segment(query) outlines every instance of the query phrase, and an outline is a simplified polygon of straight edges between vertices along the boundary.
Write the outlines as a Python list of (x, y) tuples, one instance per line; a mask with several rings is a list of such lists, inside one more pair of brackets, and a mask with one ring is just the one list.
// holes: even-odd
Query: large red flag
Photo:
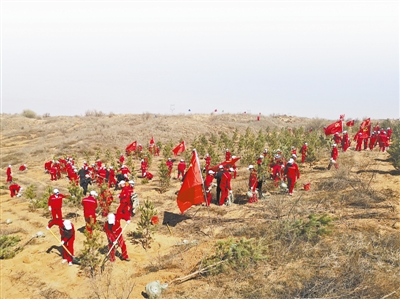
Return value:
[(346, 122), (346, 126), (350, 127), (354, 126), (355, 121), (353, 120)]
[(185, 142), (183, 141), (175, 147), (172, 151), (174, 154), (174, 156), (176, 156), (184, 151), (185, 151), (186, 147), (185, 146)]
[(345, 116), (345, 114), (341, 114), (340, 116), (340, 120), (344, 120)]
[(182, 214), (193, 205), (203, 204), (205, 201), (203, 182), (200, 165), (196, 150), (193, 150), (191, 161), (187, 170), (185, 174), (183, 182), (177, 197), (177, 204)]
[(221, 162), (221, 163), (215, 166), (209, 168), (209, 170), (214, 170), (212, 171), (217, 172), (219, 168), (220, 164), (221, 165), (225, 168), (233, 167), (233, 165), (242, 157), (237, 157), (228, 161)]
[(129, 156), (130, 153), (135, 151), (137, 147), (137, 141), (135, 141), (133, 142), (126, 147), (126, 152)]
[(370, 118), (368, 118), (361, 123), (359, 131), (357, 132), (357, 136), (360, 133), (362, 133), (362, 137), (365, 138), (366, 138), (370, 137), (371, 133), (371, 123)]
[(343, 125), (342, 120), (340, 120), (336, 122), (329, 125), (328, 127), (324, 127), (324, 129), (325, 135), (329, 135), (337, 133), (335, 132), (341, 133), (343, 130)]

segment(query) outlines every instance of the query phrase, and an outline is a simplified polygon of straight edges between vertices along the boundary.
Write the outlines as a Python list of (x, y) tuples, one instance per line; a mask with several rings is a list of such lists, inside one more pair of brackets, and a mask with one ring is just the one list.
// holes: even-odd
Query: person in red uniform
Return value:
[(379, 142), (380, 151), (385, 152), (386, 150), (387, 145), (388, 141), (387, 133), (383, 130), (382, 130), (378, 136), (378, 144)]
[(274, 182), (274, 186), (277, 187), (279, 186), (279, 182), (282, 181), (283, 177), (283, 163), (281, 162), (276, 162), (278, 163), (274, 163), (271, 168), (271, 178)]
[(117, 183), (115, 176), (115, 172), (112, 165), (111, 167), (110, 165), (109, 169), (108, 186), (109, 188), (114, 187)]
[(48, 207), (50, 212), (51, 210), (52, 218), (53, 220), (58, 219), (62, 219), (62, 206), (63, 200), (65, 197), (62, 193), (61, 195), (58, 189), (54, 189), (53, 192), (53, 194), (49, 197), (48, 202)]
[(347, 132), (348, 131), (343, 131), (343, 135), (341, 141), (342, 149), (343, 153), (344, 151), (345, 153), (350, 146), (350, 143), (349, 136)]
[[(236, 179), (237, 175), (237, 167), (235, 163), (232, 163), (230, 164), (234, 171), (233, 172), (233, 178)], [(232, 160), (234, 160), (236, 157), (237, 156), (232, 156)]]
[[(62, 252), (62, 256), (63, 258), (62, 263), (68, 262), (69, 266), (72, 266), (74, 250), (75, 232), (74, 225), (72, 224), (70, 220), (54, 219), (49, 221), (48, 226), (46, 227), (48, 230), (55, 224), (59, 226), (59, 229), (61, 237), (61, 246), (63, 246)], [(64, 249), (66, 248), (69, 252), (69, 253)]]
[(337, 162), (338, 156), (338, 150), (336, 144), (333, 144), (332, 147), (330, 162), (330, 164), (328, 166), (328, 170), (330, 170), (331, 166), (334, 165), (337, 170), (339, 167)]
[(211, 158), (208, 153), (207, 153), (205, 157), (205, 169), (207, 172), (209, 168), (211, 163)]
[(56, 175), (57, 179), (60, 179), (61, 177), (61, 166), (59, 162), (60, 161), (55, 161), (54, 168), (55, 166), (56, 171)]
[(132, 207), (131, 198), (133, 192), (133, 188), (127, 183), (124, 181), (120, 181), (119, 185), (122, 189), (119, 195), (120, 202), (119, 206), (117, 210), (117, 215), (119, 219), (123, 219), (126, 221), (130, 220)]
[(107, 171), (105, 167), (103, 166), (101, 166), (98, 171), (97, 174), (97, 180), (98, 186), (101, 186), (106, 179), (107, 175)]
[(363, 135), (362, 133), (358, 133), (354, 138), (354, 139), (356, 142), (357, 143), (356, 146), (355, 150), (357, 151), (361, 151), (362, 148), (363, 138), (364, 140)]
[(182, 179), (183, 178), (185, 170), (186, 170), (186, 164), (183, 159), (181, 159), (179, 164), (178, 165), (178, 170), (177, 179), (180, 179), (181, 174), (182, 175)]
[(118, 172), (121, 172), (127, 181), (128, 180), (129, 180), (128, 174), (129, 175), (131, 173), (129, 169), (129, 168), (124, 165), (122, 165), (120, 169), (119, 168)]
[(171, 176), (173, 165), (173, 160), (172, 162), (171, 158), (167, 158), (169, 159), (166, 161), (166, 165), (168, 168), (168, 172), (169, 170), (168, 174), (169, 178)]
[(142, 152), (143, 148), (144, 147), (140, 144), (138, 144), (138, 151), (141, 152)]
[(339, 144), (341, 144), (342, 140), (342, 139), (338, 132), (336, 132), (333, 137), (333, 139), (334, 143)]
[(230, 153), (229, 149), (226, 149), (225, 157), (225, 161), (230, 161), (231, 159), (231, 151)]
[(252, 192), (252, 196), (249, 200), (249, 204), (250, 203), (258, 202), (257, 195), (256, 191), (258, 183), (257, 176), (257, 171), (254, 167), (253, 165), (249, 165), (248, 170), (250, 171), (249, 180), (249, 191)]
[(21, 192), (23, 188), (21, 188), (18, 184), (14, 183), (9, 186), (10, 196), (12, 199), (15, 195), (16, 196), (18, 197), (20, 190)]
[(230, 192), (232, 192), (231, 184), (231, 180), (232, 176), (230, 172), (233, 172), (233, 169), (229, 169), (229, 171), (226, 171), (222, 173), (220, 184), (221, 193), (219, 203), (220, 207), (221, 206), (224, 204), (228, 197)]
[(6, 177), (7, 175), (6, 183), (11, 183), (12, 181), (12, 165), (8, 165), (8, 167), (6, 171)]
[(120, 218), (116, 217), (113, 213), (107, 215), (107, 220), (104, 225), (104, 230), (107, 236), (108, 242), (108, 247), (110, 251), (110, 262), (115, 262), (115, 245), (118, 245), (121, 249), (122, 260), (129, 261), (126, 245), (123, 238), (122, 233), (122, 229), (120, 225)]
[(372, 151), (374, 148), (377, 142), (378, 136), (378, 135), (374, 130), (371, 135), (369, 145), (369, 149)]
[(296, 181), (296, 180), (300, 178), (300, 173), (297, 165), (294, 161), (293, 159), (289, 159), (288, 163), (286, 165), (284, 172), (284, 174), (287, 179), (288, 184), (289, 194), (291, 196), (293, 195), (293, 191)]
[(156, 145), (155, 146), (154, 155), (156, 156), (160, 156), (160, 147)]
[(51, 169), (52, 165), (54, 161), (52, 159), (51, 161), (45, 162), (44, 167), (46, 173), (49, 173)]
[(142, 178), (146, 177), (146, 173), (148, 169), (148, 164), (143, 158), (141, 161), (141, 166)]
[(206, 179), (205, 179), (204, 183), (206, 194), (206, 205), (209, 207), (212, 199), (211, 189), (212, 191), (212, 183), (214, 179), (214, 176), (215, 172), (211, 170), (210, 169), (207, 173)]
[(392, 131), (393, 132), (391, 128), (389, 126), (386, 131), (387, 133), (388, 140), (390, 140), (392, 135)]
[(301, 163), (305, 163), (305, 161), (307, 154), (308, 148), (308, 144), (306, 141), (301, 148), (300, 151), (300, 152), (302, 156), (301, 161)]
[(96, 197), (98, 196), (97, 192), (93, 191), (90, 191), (90, 195), (87, 197), (82, 199), (82, 203), (84, 212), (84, 216), (86, 224), (86, 229), (91, 235), (92, 231), (92, 227), (96, 222), (96, 210), (98, 205)]
[(291, 155), (296, 155), (297, 157), (297, 149), (293, 146), (291, 146)]
[(261, 166), (264, 160), (264, 156), (262, 155), (261, 154), (257, 160), (257, 162), (256, 162), (258, 166)]

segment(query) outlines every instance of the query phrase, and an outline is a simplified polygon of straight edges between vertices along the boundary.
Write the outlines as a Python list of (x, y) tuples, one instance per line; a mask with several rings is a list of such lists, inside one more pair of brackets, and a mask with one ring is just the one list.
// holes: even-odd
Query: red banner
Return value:
[(186, 147), (185, 146), (185, 142), (183, 141), (175, 147), (172, 151), (174, 154), (174, 156), (176, 156), (184, 151), (185, 151)]
[(329, 125), (328, 127), (324, 127), (324, 129), (325, 135), (329, 135), (337, 133), (337, 132), (340, 133), (343, 131), (343, 127), (342, 120), (340, 120), (336, 122)]

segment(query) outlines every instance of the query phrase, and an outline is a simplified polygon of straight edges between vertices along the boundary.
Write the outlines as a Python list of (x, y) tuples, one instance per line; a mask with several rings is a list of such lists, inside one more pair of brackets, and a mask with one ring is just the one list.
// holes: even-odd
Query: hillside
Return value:
[[(15, 181), (25, 189), (30, 185), (36, 186), (37, 197), (41, 196), (47, 187), (56, 188), (68, 195), (68, 178), (52, 182), (43, 167), (45, 162), (54, 158), (73, 156), (79, 168), (87, 157), (94, 164), (96, 154), (107, 163), (105, 153), (108, 149), (115, 159), (135, 139), (145, 147), (152, 136), (163, 144), (185, 140), (189, 150), (194, 139), (200, 136), (220, 136), (224, 133), (231, 137), (235, 130), (242, 136), (249, 129), (255, 136), (261, 132), (303, 127), (307, 131), (311, 128), (320, 129), (324, 120), (284, 116), (268, 116), (257, 122), (254, 115), (143, 115), (110, 115), (83, 117), (48, 117), (41, 119), (26, 118), (20, 115), (2, 115), (1, 173), (1, 235), (21, 237), (20, 246), (30, 241), (14, 258), (1, 260), (1, 298), (127, 298), (128, 288), (134, 286), (129, 298), (144, 298), (145, 284), (157, 280), (165, 284), (199, 270), (208, 259), (215, 254), (215, 242), (232, 238), (254, 240), (251, 249), (263, 256), (257, 263), (254, 256), (233, 263), (219, 274), (198, 276), (182, 283), (172, 282), (161, 298), (396, 298), (400, 298), (400, 175), (389, 162), (388, 155), (377, 150), (356, 152), (352, 149), (339, 155), (339, 170), (326, 170), (330, 158), (329, 148), (315, 149), (317, 160), (300, 166), (301, 177), (296, 186), (294, 196), (290, 197), (276, 189), (269, 180), (264, 186), (267, 197), (254, 204), (247, 204), (248, 164), (238, 162), (238, 177), (231, 182), (236, 200), (232, 206), (194, 206), (181, 216), (176, 203), (176, 195), (181, 183), (175, 179), (177, 162), (175, 161), (170, 189), (165, 193), (159, 194), (158, 165), (168, 157), (153, 157), (150, 169), (155, 178), (145, 185), (140, 177), (140, 160), (134, 159), (136, 189), (142, 204), (146, 198), (154, 203), (161, 221), (169, 225), (160, 224), (150, 248), (146, 250), (133, 236), (141, 213), (134, 216), (124, 235), (127, 244), (130, 263), (119, 259), (102, 274), (90, 279), (76, 264), (71, 267), (61, 263), (60, 246), (45, 229), (50, 216), (44, 209), (31, 210), (26, 196), (10, 198), (5, 179), (7, 165), (12, 163)], [(84, 221), (82, 209), (64, 204), (63, 211), (76, 227), (75, 255), (79, 256), (84, 247)], [(212, 145), (222, 160), (224, 149), (219, 143)], [(18, 166), (27, 163), (28, 171), (18, 172)], [(44, 238), (31, 238), (39, 231), (46, 233)], [(303, 184), (311, 182), (311, 191), (304, 191)], [(107, 244), (105, 234), (101, 233), (102, 243)], [(266, 142), (263, 147), (272, 150)], [(114, 212), (119, 204), (113, 203)], [(119, 192), (114, 191), (114, 200)]]

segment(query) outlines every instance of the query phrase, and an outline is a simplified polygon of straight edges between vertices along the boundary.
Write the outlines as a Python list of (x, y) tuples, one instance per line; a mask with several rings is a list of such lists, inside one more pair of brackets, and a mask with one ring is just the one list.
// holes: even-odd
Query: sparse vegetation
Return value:
[(149, 200), (145, 200), (144, 204), (139, 206), (139, 211), (141, 212), (140, 219), (137, 224), (136, 238), (139, 238), (142, 244), (143, 248), (147, 249), (150, 248), (151, 241), (153, 240), (153, 235), (156, 231), (158, 225), (153, 223), (153, 219), (157, 216), (157, 211), (154, 206), (153, 202)]
[(17, 245), (20, 240), (21, 239), (17, 236), (0, 236), (0, 259), (8, 259), (13, 258), (16, 254), (17, 253), (15, 250), (15, 245)]
[(23, 116), (27, 118), (36, 118), (38, 117), (36, 113), (32, 110), (28, 109), (24, 109), (22, 113), (22, 117)]

